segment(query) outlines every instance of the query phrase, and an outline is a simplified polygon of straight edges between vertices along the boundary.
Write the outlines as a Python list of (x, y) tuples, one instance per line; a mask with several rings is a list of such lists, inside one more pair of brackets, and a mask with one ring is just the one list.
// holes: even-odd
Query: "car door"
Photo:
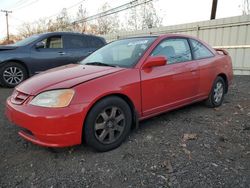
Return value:
[(198, 92), (199, 72), (198, 64), (192, 60), (192, 56), (189, 43), (186, 38), (170, 38), (162, 40), (152, 52), (150, 56), (165, 56), (167, 59), (167, 64), (164, 66), (154, 67), (150, 69), (141, 70), (141, 79), (142, 101), (142, 107), (143, 115), (146, 116), (180, 106), (190, 102), (194, 99)]
[(71, 63), (75, 63), (83, 59), (90, 54), (91, 50), (90, 48), (89, 50), (89, 45), (87, 41), (87, 39), (85, 35), (66, 35), (64, 36), (65, 42), (65, 50), (66, 52), (69, 56), (71, 60)]
[(44, 47), (37, 48), (35, 44), (32, 48), (30, 55), (31, 61), (33, 65), (31, 68), (33, 72), (38, 73), (42, 71), (44, 71), (48, 69), (64, 65), (70, 63), (69, 58), (68, 58), (64, 48), (63, 40), (62, 35), (53, 35), (55, 36), (50, 36), (42, 39), (38, 42), (42, 42), (44, 43)]

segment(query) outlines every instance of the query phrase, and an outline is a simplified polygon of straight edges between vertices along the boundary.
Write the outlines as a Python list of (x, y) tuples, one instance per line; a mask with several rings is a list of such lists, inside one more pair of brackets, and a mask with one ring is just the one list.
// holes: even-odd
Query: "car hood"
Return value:
[(16, 90), (31, 95), (36, 95), (41, 92), (48, 90), (50, 90), (62, 88), (70, 88), (81, 83), (110, 74), (123, 70), (124, 68), (113, 67), (101, 66), (83, 65), (75, 64), (71, 64), (69, 65), (63, 66), (48, 70), (37, 75), (36, 75), (29, 79), (25, 81), (16, 87)]
[(16, 46), (10, 46), (4, 45), (0, 45), (0, 51), (13, 50), (19, 47)]

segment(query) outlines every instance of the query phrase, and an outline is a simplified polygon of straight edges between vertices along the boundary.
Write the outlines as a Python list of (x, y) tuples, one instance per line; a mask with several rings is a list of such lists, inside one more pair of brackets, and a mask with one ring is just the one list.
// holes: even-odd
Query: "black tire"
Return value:
[[(22, 65), (19, 63), (13, 62), (9, 62), (0, 67), (0, 85), (4, 86), (2, 87), (7, 87), (12, 88), (16, 86), (26, 79), (28, 78), (28, 74), (26, 68)], [(8, 75), (11, 71), (12, 69), (13, 71), (13, 75), (17, 75), (13, 77), (12, 78), (12, 84), (11, 81), (10, 77), (12, 76), (6, 77), (6, 75), (9, 76)], [(16, 70), (16, 74), (14, 74), (14, 70)], [(7, 71), (8, 73), (8, 74), (6, 73)]]
[[(222, 102), (223, 104), (224, 97), (226, 90), (226, 85), (224, 79), (222, 77), (218, 76), (215, 80), (213, 84), (213, 86), (211, 90), (208, 98), (205, 102), (206, 106), (210, 107), (212, 108), (221, 106)], [(220, 92), (222, 95), (221, 97), (217, 98), (218, 95), (216, 96), (215, 92), (217, 88), (218, 85), (217, 84), (221, 85), (222, 93)], [(218, 99), (220, 100), (217, 100)]]
[[(127, 137), (131, 129), (132, 119), (132, 115), (131, 110), (128, 104), (124, 100), (119, 97), (115, 96), (111, 96), (101, 100), (95, 104), (88, 114), (88, 115), (84, 124), (84, 137), (86, 144), (90, 146), (96, 150), (102, 152), (111, 150), (120, 146)], [(98, 124), (105, 127), (96, 129)], [(115, 140), (111, 140), (111, 131), (113, 136)], [(117, 121), (122, 118), (125, 118), (119, 121)], [(114, 110), (114, 116), (112, 113)], [(101, 136), (106, 134), (106, 136)]]

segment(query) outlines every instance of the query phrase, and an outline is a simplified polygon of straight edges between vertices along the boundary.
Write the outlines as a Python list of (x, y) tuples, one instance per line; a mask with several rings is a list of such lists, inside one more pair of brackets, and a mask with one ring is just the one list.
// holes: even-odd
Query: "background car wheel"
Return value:
[(209, 95), (209, 97), (205, 102), (205, 104), (209, 107), (219, 107), (222, 103), (224, 99), (224, 96), (226, 87), (224, 79), (221, 77), (217, 77), (215, 81), (214, 82), (212, 89)]
[(108, 97), (96, 103), (93, 107), (88, 114), (87, 118), (84, 125), (84, 134), (86, 143), (95, 149), (99, 151), (107, 151), (115, 148), (121, 145), (121, 143), (125, 140), (129, 133), (131, 128), (132, 121), (132, 117), (131, 110), (129, 106), (125, 101), (118, 97), (112, 96), (113, 97)]
[(27, 78), (28, 76), (26, 69), (21, 64), (13, 62), (8, 62), (10, 63), (6, 63), (4, 66), (0, 67), (0, 84), (5, 87), (9, 87), (11, 88), (16, 86)]

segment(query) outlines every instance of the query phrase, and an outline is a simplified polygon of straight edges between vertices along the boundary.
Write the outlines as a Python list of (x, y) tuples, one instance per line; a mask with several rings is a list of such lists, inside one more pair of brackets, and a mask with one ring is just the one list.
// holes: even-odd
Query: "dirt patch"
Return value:
[(104, 153), (98, 153), (83, 145), (64, 149), (56, 150), (40, 147), (27, 142), (17, 135), (18, 128), (9, 123), (4, 115), (4, 107), (5, 101), (12, 91), (8, 89), (0, 88), (0, 187), (158, 187), (249, 187), (250, 183), (250, 76), (242, 76), (234, 78), (234, 83), (225, 99), (223, 106), (215, 109), (208, 108), (199, 103), (140, 122), (140, 128), (130, 134), (129, 139), (118, 148), (112, 151)]

